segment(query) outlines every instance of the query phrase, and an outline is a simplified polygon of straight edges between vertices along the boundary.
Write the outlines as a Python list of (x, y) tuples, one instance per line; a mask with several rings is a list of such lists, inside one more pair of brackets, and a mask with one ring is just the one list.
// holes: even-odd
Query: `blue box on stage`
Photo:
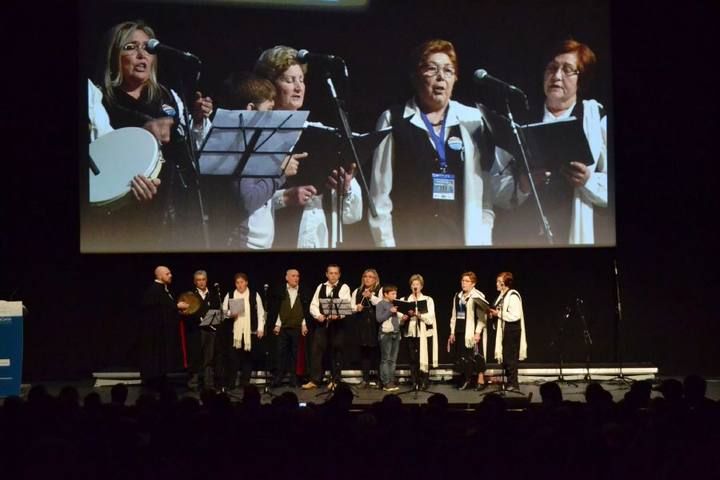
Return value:
[(0, 398), (20, 394), (22, 375), (23, 345), (23, 309), (22, 302), (12, 302), (0, 301)]

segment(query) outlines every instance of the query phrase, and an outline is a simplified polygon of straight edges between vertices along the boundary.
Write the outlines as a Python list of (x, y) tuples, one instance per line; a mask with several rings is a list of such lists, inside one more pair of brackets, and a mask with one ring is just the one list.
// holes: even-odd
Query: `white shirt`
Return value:
[(496, 307), (502, 299), (502, 308), (499, 309), (499, 318), (509, 323), (518, 322), (522, 316), (522, 303), (520, 297), (514, 294), (507, 295), (512, 291), (508, 291), (505, 295), (499, 295), (495, 302)]
[[(245, 303), (244, 315), (240, 316), (235, 320), (235, 324), (239, 321), (250, 322), (250, 308), (249, 295), (250, 289), (248, 288), (241, 294), (236, 288), (234, 291), (234, 299), (242, 298)], [(263, 332), (266, 319), (266, 312), (265, 312), (260, 294), (256, 292), (256, 308), (258, 320), (258, 327), (257, 331)], [(225, 312), (226, 316), (229, 309), (229, 294), (226, 294), (223, 301), (222, 308), (223, 312)]]
[[(316, 289), (311, 302), (310, 307), (310, 314), (316, 319), (321, 315), (320, 308), (320, 303), (319, 298), (320, 291), (323, 286), (334, 287), (328, 282), (324, 282), (319, 285)], [(346, 284), (342, 284), (342, 286), (339, 282), (333, 286), (337, 289), (338, 285), (340, 289), (338, 294), (338, 298), (347, 299), (352, 303), (351, 293), (349, 288)]]
[[(416, 296), (412, 294), (400, 300), (408, 302), (413, 302), (423, 300), (427, 301), (428, 312), (420, 314), (421, 318), (421, 322), (428, 326), (434, 326), (435, 322), (435, 312), (434, 299), (421, 293)], [(420, 327), (417, 316), (413, 316), (408, 320), (407, 337), (416, 337), (421, 336), (419, 331)]]
[(90, 142), (94, 141), (99, 137), (113, 131), (107, 112), (102, 104), (102, 100), (103, 96), (101, 90), (98, 88), (88, 79), (88, 115), (90, 134)]

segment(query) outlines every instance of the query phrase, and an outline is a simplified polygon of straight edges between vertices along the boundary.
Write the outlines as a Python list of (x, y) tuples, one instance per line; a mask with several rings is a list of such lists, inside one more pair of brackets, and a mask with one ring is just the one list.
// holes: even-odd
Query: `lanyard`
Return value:
[(429, 133), (438, 155), (440, 164), (440, 168), (443, 173), (447, 170), (447, 163), (445, 145), (444, 136), (445, 138), (445, 127), (447, 115), (445, 114), (441, 123), (441, 127), (439, 135), (435, 133), (433, 126), (424, 112), (420, 112), (423, 121)]

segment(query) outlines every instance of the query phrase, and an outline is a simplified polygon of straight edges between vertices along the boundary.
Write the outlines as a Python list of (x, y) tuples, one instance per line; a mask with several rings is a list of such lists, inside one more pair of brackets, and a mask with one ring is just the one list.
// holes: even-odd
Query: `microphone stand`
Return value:
[(533, 176), (531, 172), (528, 159), (531, 153), (513, 118), (509, 96), (505, 96), (505, 101), (506, 109), (512, 130), (519, 147), (524, 166), (528, 176), (529, 182), (540, 220), (542, 224), (545, 237), (549, 245), (554, 245), (554, 237), (548, 220), (544, 212), (540, 199), (538, 195)]
[(566, 305), (565, 309), (565, 313), (562, 318), (557, 334), (556, 341), (551, 343), (551, 347), (553, 343), (558, 347), (558, 364), (559, 374), (556, 382), (559, 384), (563, 384), (574, 387), (578, 387), (577, 382), (565, 379), (563, 372), (564, 360), (564, 331), (570, 318), (573, 316), (573, 310), (570, 305)]
[[(370, 197), (369, 188), (357, 151), (352, 138), (352, 132), (348, 118), (341, 101), (338, 97), (330, 72), (326, 70), (325, 74), (329, 92), (335, 104), (340, 122), (340, 132), (342, 137), (342, 141), (347, 145), (352, 155), (352, 159), (356, 166), (356, 170), (360, 179), (360, 184), (368, 203), (368, 209), (373, 217), (377, 217), (377, 212), (372, 198)], [(344, 185), (343, 188), (337, 192), (338, 208), (339, 213), (338, 220), (337, 248), (341, 247), (343, 242), (342, 228), (342, 199), (344, 196)]]
[[(271, 398), (278, 396), (271, 391), (270, 383), (269, 383), (267, 375), (270, 364), (269, 356), (269, 348), (265, 348), (264, 357), (265, 355), (265, 382), (262, 394), (267, 395)], [(263, 301), (265, 309), (267, 316), (268, 308), (268, 303), (267, 296), (269, 287), (266, 283), (263, 287)], [(269, 347), (268, 343), (269, 342), (265, 341), (266, 347)], [(266, 323), (266, 328), (267, 326), (267, 320)]]
[(621, 341), (622, 317), (621, 291), (620, 287), (619, 268), (618, 270), (617, 260), (613, 260), (614, 276), (616, 291), (616, 311), (614, 339), (615, 351), (615, 360), (618, 364), (619, 368), (619, 374), (609, 380), (609, 382), (622, 384), (627, 386), (632, 384), (634, 380), (625, 376), (623, 372), (623, 357)]
[[(200, 185), (200, 172), (198, 163), (199, 159), (196, 145), (192, 135), (190, 108), (187, 97), (186, 87), (180, 74), (178, 80), (181, 99), (184, 105), (183, 112), (183, 119), (185, 123), (185, 134), (184, 136), (186, 149), (190, 159), (190, 163), (195, 174), (195, 185), (202, 229), (204, 245), (206, 249), (210, 249), (210, 242), (208, 222), (208, 217), (205, 210), (204, 201)], [(198, 70), (195, 80), (196, 84), (199, 80), (200, 76), (199, 65)], [(183, 186), (187, 189), (187, 184), (183, 181)]]
[(586, 348), (586, 354), (585, 358), (586, 362), (586, 373), (583, 379), (588, 382), (592, 381), (590, 368), (592, 353), (592, 345), (593, 343), (588, 324), (585, 318), (582, 298), (578, 297), (575, 306), (577, 315), (580, 319), (583, 326), (583, 337)]

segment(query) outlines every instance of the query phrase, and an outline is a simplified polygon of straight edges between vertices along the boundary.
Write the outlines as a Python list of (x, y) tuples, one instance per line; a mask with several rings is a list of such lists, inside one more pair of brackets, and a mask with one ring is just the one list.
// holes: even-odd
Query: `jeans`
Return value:
[(400, 335), (399, 331), (394, 333), (381, 333), (380, 336), (381, 360), (380, 365), (380, 377), (383, 385), (388, 385), (394, 382), (396, 365), (400, 341)]

